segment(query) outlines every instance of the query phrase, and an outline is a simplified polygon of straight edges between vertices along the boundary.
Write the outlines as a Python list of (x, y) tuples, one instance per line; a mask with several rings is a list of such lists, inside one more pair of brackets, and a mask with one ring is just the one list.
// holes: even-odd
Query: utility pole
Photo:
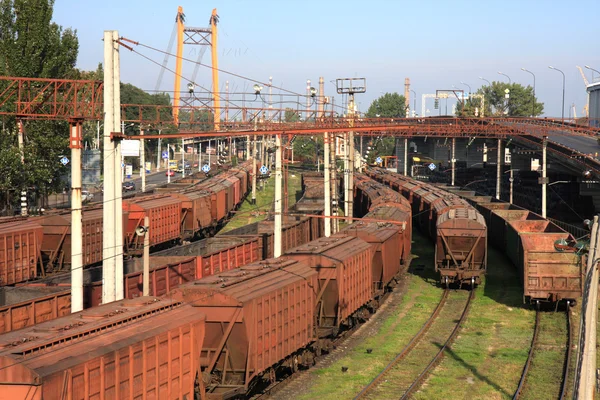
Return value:
[[(510, 182), (510, 194), (509, 203), (512, 204), (513, 204), (513, 192), (514, 174), (514, 169), (511, 168), (510, 171), (509, 184)], [(512, 168), (512, 165), (511, 166)]]
[(456, 139), (454, 138), (452, 138), (452, 143), (451, 162), (452, 169), (451, 172), (451, 186), (454, 186), (455, 184), (455, 171), (456, 173), (455, 164), (455, 160), (456, 162), (455, 155), (455, 149)]
[(167, 183), (170, 183), (171, 179), (170, 178), (170, 146), (171, 145), (167, 144)]
[(254, 205), (256, 204), (256, 189), (257, 169), (257, 162), (256, 164), (257, 158), (256, 160), (257, 154), (257, 149), (255, 137), (254, 138), (253, 142), (252, 163), (252, 191), (251, 204)]
[[(330, 150), (329, 135), (326, 131), (324, 134), (324, 217), (325, 215), (324, 224), (324, 233), (325, 237), (331, 236), (331, 219), (327, 217), (331, 217), (331, 190), (330, 173), (331, 175), (330, 167)], [(324, 78), (320, 76), (319, 81), (318, 117), (320, 119), (324, 116)]]
[[(141, 138), (140, 143), (140, 165), (141, 187), (141, 191), (144, 192), (146, 191), (146, 180), (145, 157), (145, 140)], [(144, 130), (140, 124), (140, 136), (144, 136)]]
[(406, 138), (404, 138), (404, 176), (409, 176), (407, 175), (408, 157), (408, 139)]
[(282, 155), (281, 138), (280, 134), (276, 134), (276, 148), (275, 173), (275, 199), (274, 210), (275, 214), (274, 229), (274, 257), (276, 258), (281, 256), (282, 252)]
[(311, 92), (310, 94), (311, 85), (311, 81), (309, 80), (307, 80), (306, 95), (306, 106), (305, 117), (305, 121), (308, 121), (310, 114)]
[(150, 273), (149, 269), (150, 261), (149, 259), (150, 255), (150, 246), (149, 217), (145, 215), (144, 220), (144, 226), (142, 229), (144, 236), (143, 266), (143, 296), (150, 296), (150, 279), (149, 277)]
[(348, 223), (352, 223), (353, 203), (353, 183), (354, 161), (354, 133), (351, 129), (354, 125), (355, 108), (354, 97), (354, 93), (362, 93), (366, 92), (366, 78), (344, 78), (336, 80), (337, 93), (342, 94), (348, 94), (348, 117), (349, 119), (348, 124), (350, 129), (347, 134), (345, 168), (344, 174), (345, 186), (345, 215)]
[(184, 140), (182, 137), (181, 144), (181, 152), (182, 170), (182, 178), (185, 178), (185, 151)]
[(542, 143), (542, 176), (541, 180), (542, 186), (542, 218), (546, 218), (547, 198), (546, 200), (547, 190), (547, 136), (544, 136)]
[(82, 173), (81, 160), (82, 138), (82, 119), (72, 119), (69, 121), (70, 129), (71, 169), (71, 312), (75, 313), (83, 310), (83, 271), (82, 218)]
[[(115, 179), (115, 210), (114, 214), (115, 222), (114, 238), (115, 244), (115, 300), (118, 301), (124, 299), (123, 260), (123, 227), (121, 215), (122, 215), (122, 184), (117, 181), (120, 174), (118, 167), (123, 165), (123, 160), (121, 148), (121, 141), (115, 141), (115, 163), (114, 167)], [(120, 54), (118, 50), (118, 42), (119, 38), (118, 31), (113, 31), (113, 38), (112, 42), (115, 44), (115, 48), (113, 60), (114, 80), (113, 84), (114, 96), (114, 131), (118, 131), (118, 128), (121, 123), (120, 104), (121, 106), (120, 87)]]
[(497, 151), (497, 172), (496, 193), (496, 199), (500, 200), (501, 194), (501, 177), (502, 171), (501, 173), (502, 167), (502, 140), (498, 138)]
[[(24, 164), (24, 132), (23, 121), (20, 119), (17, 120), (18, 132), (18, 144), (20, 152), (21, 159), (21, 163)], [(21, 216), (28, 216), (27, 205), (27, 191), (22, 189), (20, 198), (21, 202)]]
[[(336, 134), (332, 133), (330, 137), (330, 162), (333, 164), (330, 166), (331, 172), (331, 201), (332, 215), (336, 218), (338, 215), (338, 203), (339, 195), (338, 197), (337, 176), (337, 166), (335, 149), (336, 147)], [(338, 230), (339, 219), (335, 218), (331, 221), (332, 225), (332, 233), (336, 233)]]
[[(156, 169), (157, 172), (160, 171), (160, 166), (162, 153), (161, 140), (159, 136), (158, 140), (157, 148), (158, 148), (157, 154)], [(161, 129), (158, 130), (159, 135), (161, 134)]]

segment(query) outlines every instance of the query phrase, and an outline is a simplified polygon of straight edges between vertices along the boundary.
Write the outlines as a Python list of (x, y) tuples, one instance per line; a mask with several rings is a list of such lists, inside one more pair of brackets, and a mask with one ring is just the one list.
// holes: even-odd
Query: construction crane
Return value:
[[(586, 88), (586, 90), (589, 85), (589, 83), (582, 68), (580, 66), (576, 66), (577, 69), (579, 70), (584, 82)], [(585, 106), (584, 107), (584, 113), (586, 118), (588, 117), (589, 103), (589, 97), (588, 95), (588, 100)]]

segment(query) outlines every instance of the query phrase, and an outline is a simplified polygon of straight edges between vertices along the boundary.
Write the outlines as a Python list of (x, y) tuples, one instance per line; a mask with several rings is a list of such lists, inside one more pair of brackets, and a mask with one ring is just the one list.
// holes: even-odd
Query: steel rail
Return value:
[(521, 395), (525, 385), (526, 380), (533, 357), (534, 351), (536, 345), (539, 332), (540, 320), (541, 313), (540, 313), (539, 308), (536, 312), (536, 316), (534, 330), (530, 348), (526, 362), (523, 368), (520, 380), (516, 390), (513, 397), (513, 400), (519, 399)]
[(462, 324), (465, 320), (469, 312), (471, 303), (475, 295), (475, 290), (471, 290), (470, 294), (462, 314), (455, 327), (446, 341), (432, 360), (415, 380), (402, 396), (401, 399), (408, 399), (410, 395), (414, 393), (428, 374), (437, 364), (441, 359), (446, 350), (451, 344), (457, 335)]
[(419, 331), (394, 359), (384, 367), (384, 369), (372, 380), (354, 397), (354, 400), (363, 398), (369, 391), (373, 389), (376, 385), (387, 373), (392, 367), (407, 356), (410, 352), (419, 342), (427, 332), (445, 304), (450, 290), (445, 289), (439, 303), (438, 304), (431, 315)]
[(566, 317), (567, 327), (567, 347), (565, 357), (561, 387), (560, 395), (559, 396), (559, 400), (565, 399), (568, 387), (569, 372), (569, 368), (571, 360), (573, 335), (572, 336), (571, 318), (570, 305), (567, 301)]

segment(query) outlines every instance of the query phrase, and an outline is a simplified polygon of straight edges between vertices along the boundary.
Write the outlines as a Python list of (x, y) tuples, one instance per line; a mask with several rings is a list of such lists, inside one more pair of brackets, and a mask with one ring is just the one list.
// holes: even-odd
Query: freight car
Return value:
[(421, 182), (415, 181), (402, 175), (376, 169), (369, 169), (366, 173), (378, 181), (383, 182), (401, 193), (411, 202), (413, 215), (421, 231), (432, 239), (435, 244), (435, 269), (440, 275), (440, 281), (446, 285), (456, 282), (461, 285), (468, 282), (473, 286), (481, 282), (481, 276), (485, 273), (487, 262), (487, 236), (488, 228), (482, 215), (467, 202), (456, 195), (437, 187)]
[(584, 270), (583, 259), (576, 245), (577, 241), (574, 237), (552, 222), (530, 211), (508, 203), (492, 202), (489, 197), (481, 196), (466, 197), (485, 218), (488, 224), (491, 244), (508, 257), (518, 269), (521, 282), (523, 286), (523, 302), (557, 302), (567, 299), (572, 305), (582, 295), (583, 287), (582, 275)]
[(137, 398), (176, 399), (193, 399), (200, 360), (198, 356), (203, 345), (205, 329), (205, 316), (192, 306), (175, 301), (150, 297), (143, 297), (137, 299), (108, 304), (6, 334), (0, 337), (0, 392), (3, 398), (17, 399), (46, 400), (71, 398), (76, 399), (104, 398), (108, 399)]
[[(150, 287), (149, 294), (153, 296), (162, 296), (184, 283), (242, 266), (261, 259), (262, 252), (259, 248), (259, 239), (211, 238), (153, 254), (150, 258)], [(68, 315), (71, 311), (71, 294), (68, 275), (62, 284), (54, 276), (50, 282), (21, 285), (17, 287), (8, 287), (0, 288), (0, 333), (4, 333)], [(124, 277), (124, 296), (129, 299), (140, 297), (143, 289), (142, 260), (138, 258), (126, 262), (126, 273)], [(102, 303), (102, 281), (96, 281), (92, 270), (85, 270), (84, 275), (84, 308), (96, 307)]]
[[(141, 255), (143, 248), (143, 240), (135, 234), (135, 229), (143, 223), (145, 215), (150, 217), (151, 246), (156, 249), (186, 240), (197, 239), (214, 234), (244, 198), (247, 192), (252, 163), (246, 162), (203, 181), (195, 177), (182, 184), (159, 189), (157, 194), (144, 194), (123, 200), (123, 223), (124, 253), (128, 256)], [(16, 284), (38, 278), (46, 273), (54, 273), (70, 269), (71, 259), (71, 215), (67, 212), (56, 211), (40, 217), (0, 219), (0, 286)], [(84, 208), (82, 220), (83, 236), (83, 267), (100, 265), (103, 255), (103, 239), (102, 208), (98, 205)]]

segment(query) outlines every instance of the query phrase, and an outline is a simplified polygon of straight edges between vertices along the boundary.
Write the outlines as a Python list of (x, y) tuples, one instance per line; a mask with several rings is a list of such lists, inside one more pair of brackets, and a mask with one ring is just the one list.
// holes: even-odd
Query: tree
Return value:
[(405, 104), (406, 100), (404, 96), (395, 92), (393, 93), (386, 93), (382, 96), (372, 102), (366, 114), (365, 115), (369, 118), (374, 118), (378, 117), (383, 118), (404, 118), (406, 115), (406, 109)]
[[(395, 92), (393, 93), (386, 93), (382, 96), (372, 102), (366, 114), (367, 118), (404, 118), (406, 115), (406, 100), (404, 96)], [(372, 164), (378, 156), (382, 156), (393, 155), (395, 147), (395, 139), (390, 137), (386, 138), (377, 137), (375, 141), (369, 142), (368, 147), (367, 163)]]
[[(77, 78), (78, 72), (75, 68), (78, 51), (78, 41), (75, 30), (64, 29), (52, 21), (54, 0), (1, 0), (0, 5), (0, 75), (7, 76), (53, 78)], [(12, 133), (3, 137), (0, 164), (4, 173), (0, 184), (6, 188), (8, 193), (17, 193), (24, 188), (33, 186), (44, 191), (61, 188), (61, 176), (65, 175), (67, 169), (59, 163), (59, 156), (69, 154), (68, 144), (69, 130), (67, 121), (28, 121), (24, 123), (25, 143), (23, 155), (25, 159), (24, 164), (15, 165), (15, 160), (20, 161), (20, 150), (17, 145), (16, 122), (14, 118), (3, 118), (3, 135), (7, 132)], [(7, 83), (0, 83), (0, 93), (4, 88)], [(15, 105), (9, 105), (4, 109), (8, 111)]]
[(294, 154), (296, 158), (303, 161), (307, 161), (312, 162), (315, 167), (317, 166), (317, 158), (323, 160), (324, 154), (324, 140), (322, 136), (312, 137), (296, 136), (293, 142)]
[[(536, 116), (542, 114), (544, 109), (544, 103), (538, 102), (536, 97), (533, 96), (533, 88), (530, 86), (525, 87), (517, 83), (507, 83), (494, 81), (491, 86), (484, 86), (477, 91), (477, 94), (484, 96), (485, 102), (485, 110), (484, 116)], [(457, 115), (462, 116), (475, 116), (476, 108), (478, 116), (481, 116), (480, 98), (469, 98), (465, 103), (459, 102), (457, 109)], [(506, 89), (509, 89), (509, 98), (506, 100)]]
[(284, 122), (297, 122), (300, 120), (299, 113), (291, 108), (286, 108), (284, 114)]

